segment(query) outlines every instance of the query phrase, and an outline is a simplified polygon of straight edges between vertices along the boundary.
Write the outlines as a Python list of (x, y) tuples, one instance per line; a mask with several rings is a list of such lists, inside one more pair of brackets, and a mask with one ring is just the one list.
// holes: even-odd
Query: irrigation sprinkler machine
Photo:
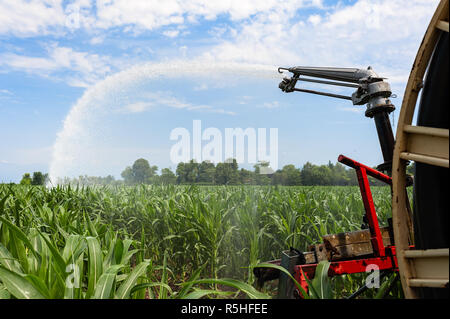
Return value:
[[(293, 274), (304, 290), (308, 290), (307, 276), (312, 279), (319, 261), (330, 261), (329, 272), (330, 276), (365, 272), (369, 269), (378, 269), (384, 273), (398, 270), (395, 249), (393, 244), (392, 227), (380, 228), (369, 184), (368, 175), (391, 185), (392, 158), (394, 147), (394, 140), (393, 133), (389, 119), (389, 115), (395, 108), (389, 99), (392, 94), (389, 83), (379, 76), (369, 66), (367, 69), (345, 68), (300, 67), (284, 68), (279, 67), (278, 72), (287, 71), (293, 73), (292, 77), (283, 79), (278, 87), (284, 92), (302, 92), (328, 96), (335, 98), (350, 100), (355, 105), (367, 105), (365, 116), (374, 118), (383, 155), (384, 161), (378, 168), (382, 171), (373, 169), (343, 155), (338, 156), (338, 161), (354, 169), (357, 175), (366, 215), (362, 216), (363, 226), (368, 228), (357, 231), (324, 236), (322, 243), (310, 245), (308, 252), (301, 252), (292, 247), (290, 251), (283, 251), (281, 259), (273, 262), (281, 265)], [(302, 296), (288, 276), (274, 269), (266, 268), (255, 268), (255, 273), (261, 285), (265, 280), (279, 278), (279, 284), (278, 297), (283, 298)], [(355, 92), (350, 96), (341, 95), (298, 88), (295, 85), (300, 81), (355, 88)], [(368, 286), (363, 286), (354, 296), (365, 290)]]
[[(279, 86), (284, 93), (299, 92), (322, 95), (351, 101), (355, 105), (366, 105), (365, 116), (374, 120), (384, 161), (374, 169), (340, 154), (337, 161), (355, 170), (357, 176), (365, 212), (362, 217), (361, 230), (322, 236), (322, 242), (309, 245), (308, 251), (301, 252), (294, 247), (281, 252), (281, 259), (269, 261), (286, 269), (307, 293), (308, 283), (315, 275), (316, 269), (321, 261), (329, 261), (328, 277), (348, 274), (377, 272), (378, 279), (392, 272), (397, 272), (396, 279), (401, 278), (404, 293), (407, 298), (437, 298), (448, 295), (448, 223), (444, 227), (445, 233), (440, 235), (432, 234), (440, 222), (448, 219), (448, 203), (444, 191), (448, 190), (448, 136), (448, 87), (448, 9), (448, 0), (440, 3), (428, 28), (412, 69), (406, 90), (397, 128), (397, 141), (395, 141), (389, 115), (395, 108), (390, 99), (392, 95), (390, 84), (370, 67), (366, 69), (325, 67), (279, 67), (278, 72), (288, 72), (292, 75), (283, 79)], [(391, 186), (393, 198), (393, 217), (387, 220), (387, 227), (380, 227), (369, 183), (368, 175)], [(270, 280), (278, 279), (278, 298), (288, 299), (304, 297), (290, 277), (276, 268), (256, 267), (254, 271), (259, 286)], [(295, 87), (300, 82), (306, 82), (354, 88), (353, 94), (349, 96), (300, 88)], [(414, 185), (414, 206), (422, 205), (411, 210), (406, 187), (416, 183), (419, 172), (418, 165), (427, 166), (426, 176), (435, 176), (422, 186), (429, 189), (418, 194)], [(415, 104), (420, 89), (422, 93), (419, 111), (419, 126), (411, 125)], [(415, 180), (404, 171), (410, 160), (416, 162)], [(447, 117), (444, 123), (423, 120), (429, 112), (436, 118)], [(355, 298), (371, 287), (369, 282), (347, 298)], [(446, 190), (438, 189), (440, 185), (447, 185)], [(422, 233), (414, 232), (414, 228), (422, 229)], [(432, 196), (434, 203), (425, 203)], [(446, 180), (442, 184), (438, 178)], [(424, 210), (429, 210), (424, 218)]]

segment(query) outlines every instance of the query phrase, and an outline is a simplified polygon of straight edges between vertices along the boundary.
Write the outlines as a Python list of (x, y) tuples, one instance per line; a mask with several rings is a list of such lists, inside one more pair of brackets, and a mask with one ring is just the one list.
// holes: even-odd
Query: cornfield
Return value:
[[(166, 186), (74, 187), (68, 186), (51, 188), (11, 185), (0, 185), (0, 298), (243, 298), (268, 298), (274, 296), (276, 287), (266, 286), (261, 292), (255, 289), (252, 268), (262, 262), (280, 258), (281, 251), (293, 247), (304, 251), (309, 244), (320, 242), (323, 235), (360, 229), (364, 210), (358, 187), (182, 186), (170, 185)], [(331, 280), (333, 298), (342, 298), (352, 293), (364, 282), (365, 274), (336, 277)], [(373, 187), (372, 191), (380, 223), (385, 226), (391, 211), (389, 187)], [(398, 297), (402, 292), (394, 289), (389, 297)], [(374, 297), (375, 291), (366, 293), (366, 297)]]

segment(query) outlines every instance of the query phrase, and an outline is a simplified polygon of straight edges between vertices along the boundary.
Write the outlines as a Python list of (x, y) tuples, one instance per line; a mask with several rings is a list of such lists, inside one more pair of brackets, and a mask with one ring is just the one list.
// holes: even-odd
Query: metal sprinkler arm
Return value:
[[(365, 116), (367, 117), (374, 118), (381, 147), (385, 163), (379, 166), (379, 169), (386, 171), (390, 174), (392, 158), (393, 157), (394, 139), (392, 129), (389, 119), (388, 114), (396, 109), (389, 99), (392, 94), (389, 83), (382, 77), (375, 73), (370, 66), (366, 69), (350, 68), (322, 67), (310, 67), (298, 66), (296, 67), (286, 68), (282, 67), (278, 68), (278, 73), (283, 73), (283, 70), (293, 73), (291, 78), (286, 77), (280, 82), (279, 87), (282, 91), (288, 93), (296, 91), (332, 97), (342, 99), (351, 100), (354, 105), (367, 105)], [(303, 81), (323, 84), (356, 88), (351, 96), (347, 96), (331, 93), (298, 88), (295, 87), (298, 81)], [(314, 78), (327, 79), (325, 80), (312, 79)], [(313, 77), (311, 78), (305, 78), (304, 76)]]
[[(291, 78), (284, 78), (279, 85), (280, 89), (287, 93), (297, 91), (328, 96), (333, 97), (350, 100), (356, 105), (362, 105), (367, 104), (368, 109), (372, 109), (381, 106), (387, 106), (392, 111), (395, 109), (388, 99), (392, 93), (389, 83), (385, 81), (385, 78), (379, 76), (369, 66), (367, 69), (349, 68), (323, 67), (310, 67), (296, 66), (298, 67), (287, 68), (281, 67), (277, 69), (281, 74), (283, 69), (294, 74)], [(297, 81), (302, 81), (341, 86), (352, 87), (358, 89), (350, 96), (346, 96), (329, 93), (295, 88)], [(337, 81), (339, 82), (326, 81), (299, 77), (306, 76)]]
[(383, 80), (372, 69), (370, 66), (367, 70), (355, 68), (347, 68), (325, 67), (312, 67), (296, 66), (298, 67), (286, 68), (282, 67), (278, 68), (278, 72), (282, 73), (281, 69), (282, 70), (286, 70), (290, 72), (295, 74), (316, 77), (346, 82), (360, 83), (361, 80), (369, 78)]

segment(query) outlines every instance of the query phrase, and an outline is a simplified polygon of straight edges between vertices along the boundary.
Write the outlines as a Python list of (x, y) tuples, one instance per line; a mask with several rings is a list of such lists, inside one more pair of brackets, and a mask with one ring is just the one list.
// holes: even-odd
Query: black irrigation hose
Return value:
[[(344, 299), (353, 299), (360, 295), (368, 289), (370, 288), (368, 287), (366, 283), (365, 285), (358, 289), (356, 292), (349, 296)], [(385, 270), (383, 271), (382, 271), (379, 277), (379, 281), (381, 282), (381, 281), (387, 274), (391, 272), (390, 270)]]

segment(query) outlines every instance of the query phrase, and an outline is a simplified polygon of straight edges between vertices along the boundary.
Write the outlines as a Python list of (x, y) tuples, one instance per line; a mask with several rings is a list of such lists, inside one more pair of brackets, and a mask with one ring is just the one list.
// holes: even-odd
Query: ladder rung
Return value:
[(403, 129), (405, 133), (421, 134), (431, 136), (441, 137), (445, 138), (449, 138), (449, 130), (447, 129), (438, 128), (421, 126), (405, 125)]
[(448, 287), (449, 280), (447, 279), (421, 279), (416, 278), (412, 279), (408, 279), (407, 282), (408, 286), (413, 287), (425, 287), (440, 288), (444, 288)]
[(449, 160), (447, 159), (429, 156), (418, 154), (411, 153), (407, 152), (403, 152), (401, 153), (400, 154), (400, 158), (404, 160), (409, 160), (427, 164), (449, 168)]
[(403, 255), (408, 261), (411, 271), (408, 275), (408, 285), (414, 287), (442, 287), (446, 284), (448, 284), (449, 276), (449, 248), (442, 248), (440, 249), (412, 250), (404, 250)]
[(449, 32), (449, 22), (441, 20), (442, 21), (440, 21), (436, 24), (436, 28), (437, 28), (443, 31), (448, 32)]
[(406, 147), (403, 152), (426, 156), (434, 158), (447, 159), (449, 158), (449, 149), (448, 145), (449, 141), (449, 130), (447, 129), (428, 127), (406, 125), (403, 130), (407, 134), (406, 139)]
[(423, 258), (444, 257), (448, 257), (449, 255), (449, 250), (448, 248), (444, 248), (442, 249), (437, 249), (417, 250), (408, 250), (404, 251), (404, 254), (405, 258)]

